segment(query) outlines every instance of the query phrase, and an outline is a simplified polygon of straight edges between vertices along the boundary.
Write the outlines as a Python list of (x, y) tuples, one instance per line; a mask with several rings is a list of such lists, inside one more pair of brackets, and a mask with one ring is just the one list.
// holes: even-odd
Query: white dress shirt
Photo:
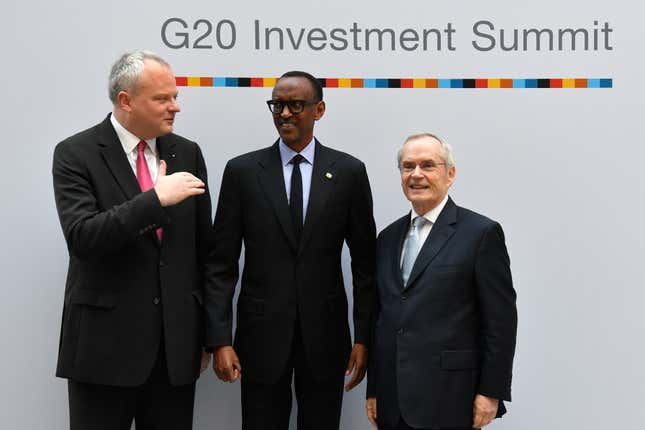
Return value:
[(406, 243), (413, 227), (412, 220), (417, 217), (421, 216), (428, 221), (419, 230), (419, 253), (423, 246), (437, 218), (443, 209), (448, 199), (448, 195), (446, 194), (442, 201), (434, 208), (423, 215), (417, 215), (413, 207), (411, 213), (410, 227), (404, 241), (400, 261), (400, 265), (402, 268), (404, 254), (406, 247)]
[[(299, 154), (305, 159), (299, 165), (302, 181), (303, 199), (303, 223), (306, 217), (311, 184), (315, 151), (315, 141), (313, 138)], [(289, 202), (290, 196), (291, 177), (293, 170), (293, 164), (289, 162), (298, 153), (289, 147), (280, 138), (279, 147), (283, 170), (287, 199)]]
[[(125, 152), (131, 167), (136, 177), (136, 162), (138, 155), (138, 145), (141, 139), (134, 135), (119, 123), (114, 114), (110, 114), (110, 119), (122, 146)], [(157, 175), (158, 171), (159, 161), (156, 148), (156, 138), (146, 140), (147, 145), (144, 153), (152, 181), (156, 182)]]

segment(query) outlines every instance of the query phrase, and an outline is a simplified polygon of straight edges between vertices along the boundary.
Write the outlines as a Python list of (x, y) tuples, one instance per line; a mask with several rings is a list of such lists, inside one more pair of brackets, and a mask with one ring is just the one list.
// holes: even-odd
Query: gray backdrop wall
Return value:
[[(104, 2), (11, 0), (3, 3), (2, 103), (2, 189), (0, 323), (1, 354), (0, 427), (10, 429), (64, 429), (67, 425), (66, 381), (54, 378), (67, 256), (55, 210), (51, 182), (51, 156), (56, 142), (101, 120), (110, 109), (105, 83), (110, 65), (124, 50), (144, 48), (156, 51), (171, 63), (177, 76), (274, 77), (289, 69), (304, 69), (322, 77), (357, 78), (498, 78), (612, 78), (613, 89), (327, 89), (327, 113), (317, 126), (317, 136), (325, 143), (365, 160), (373, 188), (376, 220), (379, 230), (408, 210), (394, 164), (395, 151), (406, 135), (420, 130), (436, 132), (455, 146), (458, 177), (451, 193), (456, 202), (499, 220), (505, 228), (518, 297), (519, 331), (510, 414), (491, 426), (500, 429), (607, 429), (643, 424), (642, 399), (645, 395), (643, 289), (645, 235), (642, 226), (644, 202), (643, 55), (642, 5), (625, 1), (551, 1), (382, 2), (329, 0), (325, 2), (267, 2), (121, 1)], [(270, 88), (228, 88), (180, 87), (181, 112), (176, 122), (176, 131), (200, 142), (208, 164), (213, 198), (217, 197), (223, 165), (232, 156), (270, 144), (277, 136), (264, 102), (270, 95)], [(209, 370), (197, 384), (195, 429), (240, 428), (239, 384), (221, 384)], [(505, 51), (500, 48), (500, 28), (508, 35), (528, 29), (585, 29), (598, 35), (598, 47), (582, 45), (537, 49), (530, 36), (527, 50)], [(444, 30), (441, 51), (433, 38), (426, 51), (408, 42), (379, 50), (376, 43), (355, 47), (349, 30), (355, 21), (360, 28), (404, 30), (453, 27), (450, 42)], [(192, 27), (199, 18), (212, 22), (213, 32), (199, 43), (213, 49), (173, 49), (162, 41), (162, 23), (173, 16), (187, 21), (191, 47), (208, 26)], [(348, 44), (318, 50), (320, 32), (294, 50), (285, 31), (289, 28), (297, 41), (299, 28), (346, 29)], [(371, 429), (364, 416), (363, 385), (345, 397), (342, 424), (343, 429)], [(269, 49), (255, 47), (254, 20), (261, 27), (281, 27), (285, 33), (285, 48), (280, 50), (274, 38)], [(181, 44), (180, 27), (175, 21), (166, 34), (169, 44)], [(220, 25), (220, 49), (215, 33), (220, 20), (229, 20), (237, 29), (233, 46), (227, 22)], [(484, 19), (493, 24), (478, 27), (488, 37), (473, 34), (473, 24)]]

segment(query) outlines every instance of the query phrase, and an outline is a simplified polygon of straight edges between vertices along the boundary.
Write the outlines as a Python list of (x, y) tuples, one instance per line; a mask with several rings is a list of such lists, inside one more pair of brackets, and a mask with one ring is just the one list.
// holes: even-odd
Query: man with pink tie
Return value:
[(179, 112), (175, 79), (168, 64), (155, 54), (139, 51), (122, 55), (112, 67), (109, 80), (109, 94), (114, 110), (101, 123), (66, 139), (56, 146), (53, 162), (53, 179), (57, 210), (69, 252), (69, 264), (64, 301), (57, 375), (68, 379), (71, 430), (90, 429), (129, 430), (134, 419), (137, 429), (191, 429), (195, 381), (209, 356), (202, 352), (203, 338), (202, 302), (203, 298), (202, 273), (211, 235), (211, 206), (204, 160), (197, 144), (172, 133), (175, 115)]

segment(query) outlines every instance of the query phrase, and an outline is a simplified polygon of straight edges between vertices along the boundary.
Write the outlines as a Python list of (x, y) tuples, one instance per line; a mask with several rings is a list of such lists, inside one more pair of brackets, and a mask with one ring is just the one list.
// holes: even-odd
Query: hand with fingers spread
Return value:
[(479, 429), (489, 424), (496, 416), (499, 403), (499, 400), (479, 394), (477, 394), (474, 401), (473, 408), (473, 428)]
[(367, 417), (370, 422), (374, 427), (378, 427), (377, 420), (377, 401), (375, 397), (371, 397), (367, 399), (366, 404), (366, 411)]
[(174, 205), (181, 202), (189, 197), (199, 195), (205, 192), (205, 183), (190, 173), (186, 172), (177, 172), (166, 176), (167, 164), (161, 159), (156, 182), (154, 188), (162, 207)]
[(237, 354), (232, 346), (220, 346), (215, 349), (213, 363), (213, 369), (220, 380), (227, 382), (234, 382), (241, 377), (241, 366)]
[(345, 387), (345, 391), (349, 391), (359, 384), (363, 379), (366, 372), (368, 361), (368, 353), (367, 346), (363, 344), (357, 343), (353, 346), (350, 356), (347, 368), (345, 374), (345, 376), (353, 375)]

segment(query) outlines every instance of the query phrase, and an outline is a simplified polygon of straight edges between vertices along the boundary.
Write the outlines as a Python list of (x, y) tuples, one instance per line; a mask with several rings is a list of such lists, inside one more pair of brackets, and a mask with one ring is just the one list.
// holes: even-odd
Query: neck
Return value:
[(423, 216), (433, 208), (420, 207), (413, 205), (414, 212), (418, 215), (421, 216)]
[(146, 140), (150, 138), (148, 137), (142, 136), (130, 123), (127, 113), (119, 109), (115, 108), (112, 113), (121, 126), (137, 137), (141, 140)]
[(420, 215), (418, 216), (423, 216), (427, 213), (435, 208), (443, 201), (446, 196), (446, 194), (445, 194), (435, 203), (431, 202), (419, 203), (412, 203), (412, 206), (416, 214)]
[(423, 216), (436, 207), (437, 205), (431, 206), (433, 205), (425, 204), (412, 204), (413, 208), (416, 214), (420, 216)]
[(314, 136), (310, 136), (308, 139), (304, 139), (300, 141), (296, 142), (284, 142), (288, 147), (294, 151), (299, 153), (312, 141), (313, 137)]

